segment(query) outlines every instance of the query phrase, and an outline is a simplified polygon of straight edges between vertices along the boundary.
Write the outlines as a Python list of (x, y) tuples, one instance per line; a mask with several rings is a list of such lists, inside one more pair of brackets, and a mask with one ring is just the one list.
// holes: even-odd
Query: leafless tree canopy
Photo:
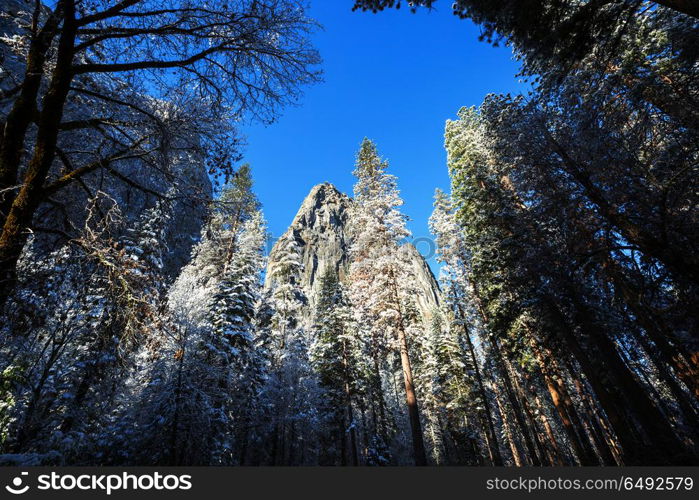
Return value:
[(59, 0), (52, 9), (38, 1), (14, 0), (10, 35), (2, 39), (5, 46), (0, 99), (0, 194), (0, 221), (3, 227), (0, 239), (1, 282), (13, 283), (15, 265), (35, 216), (47, 197), (95, 172), (104, 170), (134, 187), (146, 188), (120, 170), (122, 165), (138, 162), (161, 173), (170, 162), (167, 155), (197, 152), (201, 161), (207, 161), (210, 173), (229, 176), (238, 153), (235, 123), (246, 118), (271, 122), (283, 105), (296, 101), (303, 85), (317, 81), (319, 57), (307, 38), (318, 25), (306, 16), (304, 2), (297, 0), (177, 1), (164, 3), (142, 0), (102, 1)]

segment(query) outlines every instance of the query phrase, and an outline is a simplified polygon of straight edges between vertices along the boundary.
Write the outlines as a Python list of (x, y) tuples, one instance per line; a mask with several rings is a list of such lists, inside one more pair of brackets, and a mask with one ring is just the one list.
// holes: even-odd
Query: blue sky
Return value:
[(436, 186), (448, 191), (449, 184), (443, 145), (444, 124), (462, 106), (478, 105), (488, 93), (517, 92), (524, 88), (515, 77), (518, 68), (509, 48), (495, 48), (478, 40), (478, 28), (469, 21), (456, 18), (450, 11), (450, 3), (444, 0), (439, 10), (412, 14), (406, 9), (375, 14), (351, 11), (351, 0), (314, 0), (309, 13), (324, 26), (312, 39), (323, 58), (324, 81), (307, 89), (298, 106), (285, 109), (279, 120), (270, 126), (254, 125), (243, 128), (248, 143), (243, 160), (251, 164), (258, 194), (273, 236), (278, 236), (286, 230), (302, 201), (312, 186), (327, 181), (351, 195), (354, 180), (352, 174), (355, 153), (365, 135), (375, 141), (382, 156), (390, 161), (389, 171), (398, 177), (398, 184), (405, 202), (404, 211), (411, 219), (409, 226), (416, 238), (429, 236), (427, 221), (432, 209), (432, 197)]

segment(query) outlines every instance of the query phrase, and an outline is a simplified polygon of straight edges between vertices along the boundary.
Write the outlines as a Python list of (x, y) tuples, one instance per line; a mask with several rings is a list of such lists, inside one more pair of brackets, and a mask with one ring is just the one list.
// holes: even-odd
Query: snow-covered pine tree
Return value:
[[(141, 401), (134, 420), (147, 431), (140, 438), (139, 447), (147, 462), (178, 464), (236, 464), (241, 457), (239, 441), (244, 441), (261, 383), (260, 364), (256, 359), (254, 326), (257, 303), (260, 299), (264, 244), (266, 236), (265, 224), (251, 189), (250, 171), (246, 166), (224, 189), (189, 263), (169, 290), (168, 302), (173, 324), (163, 334), (163, 343), (148, 376), (149, 386), (140, 396)], [(167, 436), (167, 446), (162, 445), (162, 435)]]
[(271, 295), (274, 309), (273, 325), (273, 335), (275, 339), (277, 356), (275, 363), (280, 364), (290, 338), (298, 337), (298, 331), (303, 332), (304, 325), (301, 320), (301, 310), (307, 300), (303, 291), (300, 286), (300, 276), (303, 269), (300, 248), (294, 237), (290, 235), (283, 240), (279, 246), (279, 251), (275, 260), (268, 271), (273, 282)]
[[(485, 376), (480, 366), (474, 343), (484, 339), (473, 339), (476, 322), (470, 321), (469, 314), (474, 305), (471, 297), (468, 273), (468, 254), (461, 230), (456, 221), (451, 201), (448, 195), (437, 189), (435, 193), (434, 210), (429, 221), (430, 229), (437, 243), (437, 260), (442, 263), (440, 280), (444, 294), (448, 317), (452, 321), (447, 331), (454, 332), (459, 340), (455, 346), (452, 339), (441, 344), (439, 352), (443, 375), (456, 377), (450, 383), (452, 391), (452, 409), (461, 414), (465, 420), (473, 409), (480, 408), (483, 439), (487, 446), (489, 461), (494, 465), (502, 465), (502, 459), (498, 444), (494, 413), (485, 386)], [(459, 426), (459, 421), (468, 422), (457, 417), (450, 427), (454, 433)], [(465, 364), (464, 368), (458, 368), (461, 363)], [(463, 433), (469, 433), (469, 429), (464, 429)]]
[(258, 210), (241, 227), (232, 259), (225, 272), (210, 306), (211, 312), (212, 338), (205, 348), (211, 350), (207, 357), (221, 361), (224, 372), (218, 384), (226, 388), (220, 400), (215, 402), (216, 407), (224, 415), (219, 432), (224, 438), (212, 452), (219, 455), (215, 462), (226, 463), (236, 463), (242, 456), (234, 452), (240, 449), (253, 419), (261, 382), (255, 346), (255, 317), (261, 292), (261, 274), (263, 270), (263, 252), (266, 235), (266, 226), (261, 214)]
[(236, 249), (218, 284), (218, 289), (210, 304), (213, 332), (217, 340), (227, 351), (226, 356), (238, 356), (248, 349), (253, 339), (252, 321), (259, 294), (260, 273), (262, 269), (262, 252), (265, 236), (265, 224), (260, 213), (256, 212), (243, 225), (237, 239)]
[(271, 303), (274, 311), (271, 324), (270, 375), (265, 390), (266, 402), (271, 418), (269, 425), (269, 461), (274, 465), (299, 465), (316, 463), (319, 451), (318, 442), (319, 414), (319, 390), (316, 376), (310, 365), (308, 327), (300, 316), (307, 300), (299, 284), (302, 268), (300, 248), (293, 235), (289, 235), (279, 243), (277, 257), (268, 271), (272, 280)]
[(323, 446), (321, 461), (336, 465), (359, 465), (357, 423), (355, 416), (354, 401), (363, 384), (361, 367), (363, 350), (351, 318), (351, 310), (335, 268), (329, 267), (321, 277), (319, 294), (315, 310), (313, 327), (314, 339), (311, 352), (312, 366), (318, 375), (321, 388), (322, 411), (329, 427), (327, 446)]
[(184, 268), (170, 291), (170, 301), (179, 314), (186, 316), (189, 322), (198, 327), (211, 324), (210, 307), (214, 296), (232, 261), (237, 245), (237, 240), (241, 233), (241, 226), (249, 219), (259, 213), (260, 204), (252, 190), (253, 184), (250, 167), (244, 164), (223, 188), (218, 198), (213, 202), (209, 219), (202, 231), (202, 239), (195, 248), (189, 265)]
[(266, 294), (261, 291), (255, 304), (253, 328), (252, 350), (255, 355), (249, 356), (244, 379), (246, 383), (245, 389), (241, 393), (241, 398), (248, 403), (244, 411), (237, 415), (234, 427), (237, 457), (233, 457), (237, 465), (260, 465), (265, 455), (261, 450), (264, 440), (265, 423), (269, 420), (268, 408), (265, 404), (264, 391), (271, 373), (271, 327), (273, 312)]
[(421, 405), (422, 420), (424, 424), (425, 442), (428, 456), (435, 465), (443, 465), (446, 459), (445, 440), (442, 434), (441, 424), (443, 408), (442, 390), (438, 374), (439, 368), (436, 355), (436, 344), (441, 334), (443, 322), (438, 308), (433, 308), (428, 326), (422, 334), (413, 336), (411, 344), (412, 364), (417, 394)]
[[(374, 143), (365, 138), (357, 155), (354, 174), (357, 179), (354, 189), (355, 198), (352, 208), (352, 225), (350, 229), (352, 236), (350, 276), (350, 299), (354, 307), (358, 322), (369, 325), (371, 351), (378, 373), (382, 354), (395, 350), (399, 352), (405, 387), (406, 403), (412, 437), (414, 462), (418, 465), (426, 465), (426, 459), (418, 404), (411, 365), (408, 335), (416, 326), (416, 319), (409, 316), (408, 311), (413, 310), (411, 303), (415, 295), (414, 278), (406, 252), (400, 250), (401, 241), (411, 235), (406, 226), (406, 218), (398, 208), (403, 204), (396, 185), (396, 178), (386, 172), (388, 163), (380, 158)], [(383, 395), (375, 394), (379, 398), (377, 412), (382, 413)]]
[[(165, 285), (162, 280), (163, 267), (163, 257), (167, 251), (166, 232), (168, 224), (172, 217), (172, 203), (169, 198), (165, 197), (156, 201), (154, 206), (144, 211), (134, 227), (127, 229), (126, 235), (123, 239), (123, 247), (128, 257), (138, 264), (139, 268), (150, 277), (149, 281), (151, 286), (161, 291)], [(176, 192), (171, 190), (168, 194)]]
[(7, 312), (13, 319), (5, 324), (25, 329), (22, 342), (3, 351), (12, 354), (13, 362), (9, 367), (24, 366), (25, 376), (14, 387), (16, 405), (12, 410), (13, 439), (5, 449), (16, 454), (31, 452), (69, 462), (80, 456), (95, 457), (104, 417), (109, 412), (123, 375), (125, 362), (149, 334), (148, 325), (156, 311), (147, 270), (131, 258), (124, 232), (125, 221), (115, 200), (99, 191), (86, 207), (87, 217), (79, 235), (44, 259), (37, 260), (30, 246), (24, 256), (22, 274), (27, 281), (17, 288), (17, 296), (11, 299)]

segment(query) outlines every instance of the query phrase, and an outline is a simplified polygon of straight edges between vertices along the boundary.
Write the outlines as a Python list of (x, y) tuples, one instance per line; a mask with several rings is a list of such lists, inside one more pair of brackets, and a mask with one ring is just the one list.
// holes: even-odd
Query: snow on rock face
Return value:
[[(341, 280), (345, 279), (348, 269), (348, 257), (349, 239), (347, 228), (351, 199), (327, 182), (313, 187), (301, 205), (290, 226), (275, 245), (270, 253), (268, 269), (275, 263), (280, 242), (293, 237), (300, 247), (303, 270), (301, 278), (301, 286), (309, 302), (306, 314), (310, 315), (315, 305), (320, 287), (320, 278), (328, 268), (333, 268), (338, 274)], [(268, 272), (264, 288), (269, 289), (274, 285)]]
[(440, 302), (440, 292), (438, 284), (427, 262), (412, 243), (407, 243), (402, 247), (410, 256), (411, 263), (413, 267), (413, 272), (417, 282), (417, 287), (420, 292), (416, 298), (417, 304), (424, 318), (431, 316), (434, 309)]
[[(300, 283), (308, 301), (303, 315), (307, 318), (311, 317), (316, 304), (320, 288), (320, 279), (328, 268), (334, 268), (342, 282), (346, 279), (350, 263), (348, 253), (351, 243), (348, 229), (352, 199), (328, 182), (313, 187), (302, 203), (290, 226), (271, 250), (268, 263), (269, 270), (277, 260), (280, 242), (294, 237), (301, 250), (301, 260), (303, 267)], [(417, 303), (424, 318), (430, 316), (434, 307), (438, 305), (440, 298), (439, 287), (427, 263), (412, 244), (407, 244), (403, 247), (410, 255), (420, 294), (417, 298)], [(265, 289), (270, 289), (274, 284), (268, 272), (265, 281)]]

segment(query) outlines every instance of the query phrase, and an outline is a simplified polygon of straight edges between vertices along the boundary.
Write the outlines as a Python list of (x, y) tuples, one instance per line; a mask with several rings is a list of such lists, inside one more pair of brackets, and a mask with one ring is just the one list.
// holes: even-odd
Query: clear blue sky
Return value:
[(286, 230), (302, 201), (312, 186), (327, 180), (349, 195), (352, 191), (354, 154), (365, 136), (375, 141), (383, 157), (389, 160), (391, 172), (398, 177), (398, 184), (405, 202), (404, 211), (411, 219), (409, 226), (416, 238), (429, 236), (427, 221), (431, 213), (434, 188), (449, 189), (443, 144), (444, 121), (454, 117), (461, 106), (478, 105), (488, 93), (517, 92), (524, 88), (515, 77), (518, 68), (509, 48), (495, 48), (478, 40), (478, 28), (470, 22), (453, 17), (448, 0), (438, 2), (439, 10), (412, 14), (406, 9), (375, 14), (351, 11), (352, 0), (314, 0), (309, 13), (325, 27), (313, 37), (323, 59), (324, 81), (307, 89), (298, 106), (286, 109), (280, 119), (270, 126), (252, 125), (243, 129), (248, 144), (244, 160), (251, 164), (258, 194), (272, 233), (276, 238)]

